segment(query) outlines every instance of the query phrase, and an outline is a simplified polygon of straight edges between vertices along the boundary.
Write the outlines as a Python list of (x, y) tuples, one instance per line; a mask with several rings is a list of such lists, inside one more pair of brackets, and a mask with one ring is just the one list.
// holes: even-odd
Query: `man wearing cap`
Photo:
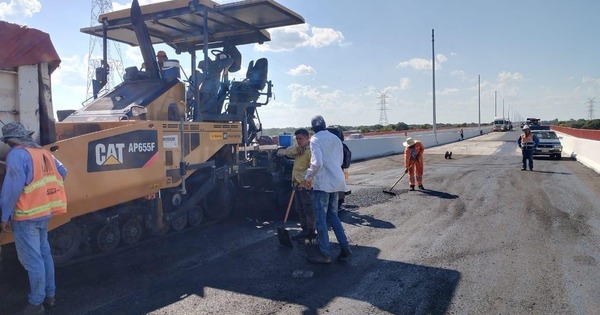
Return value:
[(55, 288), (54, 265), (48, 240), (48, 223), (52, 215), (66, 213), (66, 197), (63, 180), (66, 175), (66, 168), (48, 151), (39, 146), (32, 138), (33, 131), (27, 131), (21, 123), (12, 122), (2, 127), (2, 136), (0, 140), (11, 147), (6, 159), (6, 172), (0, 197), (0, 205), (2, 210), (1, 225), (3, 233), (13, 233), (18, 258), (21, 263), (28, 273), (30, 288), (27, 305), (21, 314), (42, 314), (45, 308), (52, 308), (55, 303)]
[(522, 171), (526, 171), (527, 161), (528, 161), (530, 171), (533, 171), (533, 153), (535, 149), (539, 143), (539, 140), (537, 136), (531, 133), (530, 127), (527, 124), (522, 127), (523, 132), (517, 141), (518, 145), (522, 150)]
[(159, 69), (162, 70), (164, 65), (164, 62), (169, 59), (168, 58), (167, 55), (165, 51), (160, 50), (159, 52), (158, 50), (156, 57)]
[(307, 239), (311, 240), (315, 238), (316, 224), (316, 219), (312, 199), (312, 188), (309, 183), (305, 185), (304, 175), (310, 164), (311, 157), (310, 148), (310, 134), (306, 129), (301, 128), (295, 131), (295, 136), (297, 144), (277, 151), (277, 155), (281, 156), (284, 155), (294, 159), (292, 174), (292, 185), (295, 192), (294, 204), (299, 216), (302, 230), (299, 234), (293, 236), (292, 238), (302, 243)]
[(339, 192), (346, 191), (345, 175), (341, 167), (343, 160), (343, 148), (341, 140), (334, 134), (326, 130), (326, 125), (322, 116), (318, 115), (311, 119), (311, 126), (315, 134), (311, 137), (310, 144), (311, 157), (310, 164), (304, 177), (306, 189), (310, 187), (310, 183), (313, 182), (313, 207), (316, 215), (317, 237), (319, 245), (319, 254), (308, 256), (308, 261), (312, 263), (331, 263), (328, 230), (328, 225), (332, 228), (341, 247), (337, 260), (344, 261), (349, 260), (351, 253), (349, 243), (338, 215), (338, 202)]
[(423, 178), (423, 158), (424, 148), (423, 144), (419, 141), (415, 140), (409, 136), (403, 144), (405, 147), (404, 157), (405, 173), (409, 174), (410, 191), (415, 191), (415, 182), (419, 189), (424, 190), (424, 187), (422, 182)]

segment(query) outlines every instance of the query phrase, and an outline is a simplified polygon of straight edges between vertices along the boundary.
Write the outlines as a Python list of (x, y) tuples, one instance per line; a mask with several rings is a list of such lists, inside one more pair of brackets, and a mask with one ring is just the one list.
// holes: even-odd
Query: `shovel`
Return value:
[(295, 189), (293, 189), (290, 197), (282, 226), (277, 229), (277, 233), (280, 245), (288, 247), (293, 247), (293, 245), (291, 239), (289, 235), (288, 230), (285, 229), (285, 225), (287, 221), (292, 204), (295, 194)]
[(388, 191), (384, 190), (381, 192), (391, 195), (396, 196), (396, 193), (392, 192), (392, 191), (394, 188), (407, 173), (409, 168), (406, 168), (404, 173), (395, 183)]

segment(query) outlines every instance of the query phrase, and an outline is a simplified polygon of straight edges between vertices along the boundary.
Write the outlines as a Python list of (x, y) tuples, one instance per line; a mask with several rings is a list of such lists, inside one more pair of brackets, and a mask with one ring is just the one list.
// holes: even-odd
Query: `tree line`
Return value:
[[(399, 123), (385, 125), (379, 124), (371, 125), (349, 126), (336, 126), (346, 133), (368, 133), (391, 132), (398, 131), (398, 132), (414, 130), (425, 130), (434, 128), (431, 124), (407, 124), (403, 122), (397, 122)], [(299, 128), (289, 127), (284, 128), (269, 128), (263, 130), (263, 135), (271, 136), (275, 136), (286, 133), (292, 134)], [(476, 123), (463, 123), (459, 124), (439, 123), (435, 126), (440, 129), (447, 128), (458, 128), (475, 127), (479, 125)], [(311, 131), (311, 127), (303, 127), (308, 130)]]

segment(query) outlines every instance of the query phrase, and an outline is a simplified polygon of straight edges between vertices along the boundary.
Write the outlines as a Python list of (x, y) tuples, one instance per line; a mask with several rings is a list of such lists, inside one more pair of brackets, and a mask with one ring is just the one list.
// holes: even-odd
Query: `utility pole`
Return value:
[(478, 128), (481, 135), (481, 105), (480, 88), (480, 75), (478, 75)]
[(388, 124), (386, 100), (387, 96), (387, 91), (383, 92), (380, 92), (380, 94), (378, 97), (380, 100), (380, 107), (379, 112), (380, 110), (380, 116), (379, 123), (380, 125), (387, 126)]
[(495, 91), (495, 110), (494, 119), (498, 117), (497, 114), (497, 91)]
[(588, 118), (589, 120), (593, 120), (594, 118), (594, 107), (595, 97), (593, 98), (588, 98), (588, 102), (586, 103), (590, 104), (587, 106), (588, 110)]
[(436, 108), (435, 87), (435, 59), (434, 38), (434, 29), (432, 29), (432, 63), (433, 83), (433, 131), (436, 144), (438, 144), (436, 129)]

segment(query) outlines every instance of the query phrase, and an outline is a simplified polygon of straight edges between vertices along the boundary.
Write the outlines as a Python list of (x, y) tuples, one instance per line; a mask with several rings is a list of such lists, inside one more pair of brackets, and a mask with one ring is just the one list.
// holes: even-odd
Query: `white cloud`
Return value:
[[(412, 68), (416, 70), (432, 70), (432, 59), (416, 58), (412, 58), (412, 59), (398, 63), (398, 67), (404, 68), (408, 67)], [(444, 55), (439, 53), (436, 57), (436, 69), (440, 69), (442, 63), (446, 62), (449, 59)]]
[(311, 28), (313, 36), (310, 37), (309, 46), (317, 48), (324, 47), (336, 42), (340, 43), (343, 42), (344, 38), (341, 32), (335, 30), (331, 28), (322, 28), (315, 27)]
[(70, 56), (62, 56), (60, 65), (55, 72), (52, 73), (52, 82), (53, 86), (62, 85), (81, 85), (82, 81), (84, 86), (87, 84), (87, 79), (86, 77), (88, 65), (87, 64), (87, 57), (82, 57), (78, 55), (74, 55)]
[(40, 12), (42, 6), (39, 0), (11, 0), (8, 3), (4, 2), (0, 2), (0, 20), (7, 20), (12, 17), (19, 18), (23, 16), (30, 17), (34, 14)]
[[(131, 7), (132, 1), (129, 1), (122, 4), (118, 2), (117, 2), (112, 1), (112, 10), (115, 11), (126, 9), (130, 9)], [(166, 0), (139, 0), (139, 5), (141, 6), (154, 3), (163, 2)]]
[(438, 54), (437, 53), (436, 58), (437, 63), (441, 63), (440, 64), (445, 62), (449, 59), (444, 55), (442, 54)]
[(338, 106), (339, 100), (343, 95), (342, 91), (336, 90), (330, 92), (326, 91), (328, 87), (327, 86), (315, 87), (306, 85), (296, 84), (289, 84), (288, 89), (292, 91), (292, 103), (298, 104), (299, 103), (303, 103), (304, 99), (308, 99), (314, 105), (319, 105), (319, 107), (323, 107)]
[(401, 78), (400, 81), (400, 90), (407, 90), (409, 87), (410, 83), (410, 79), (408, 78)]
[(295, 68), (291, 69), (288, 70), (287, 73), (293, 76), (308, 75), (316, 74), (316, 70), (313, 67), (302, 64)]
[(458, 93), (460, 90), (457, 88), (446, 88), (439, 93), (441, 95), (449, 95)]
[(600, 87), (600, 78), (587, 77), (587, 76), (582, 78), (581, 83), (586, 84), (590, 84), (594, 85), (598, 87)]
[(521, 73), (517, 72), (512, 73), (507, 71), (503, 71), (498, 74), (497, 78), (498, 82), (493, 88), (498, 91), (498, 96), (502, 95), (502, 99), (506, 96), (510, 96), (514, 97), (519, 95), (520, 89), (520, 84), (525, 81), (525, 77)]
[(300, 25), (296, 25), (283, 27), (269, 30), (271, 34), (271, 42), (267, 42), (261, 45), (255, 45), (255, 50), (263, 52), (267, 51), (276, 52), (290, 51), (302, 47), (308, 47), (319, 48), (331, 45), (335, 43), (341, 46), (344, 42), (344, 37), (342, 33), (331, 28), (325, 28), (311, 27), (307, 24)]
[(498, 78), (499, 82), (511, 82), (509, 81), (519, 82), (524, 80), (524, 76), (518, 72), (512, 73), (504, 71), (498, 74)]
[(431, 60), (420, 58), (413, 58), (408, 61), (404, 61), (399, 63), (398, 66), (403, 68), (408, 67), (418, 70), (429, 70), (432, 68), (432, 64)]
[(465, 75), (465, 71), (461, 70), (455, 70), (451, 72), (451, 75), (456, 76), (463, 77)]

